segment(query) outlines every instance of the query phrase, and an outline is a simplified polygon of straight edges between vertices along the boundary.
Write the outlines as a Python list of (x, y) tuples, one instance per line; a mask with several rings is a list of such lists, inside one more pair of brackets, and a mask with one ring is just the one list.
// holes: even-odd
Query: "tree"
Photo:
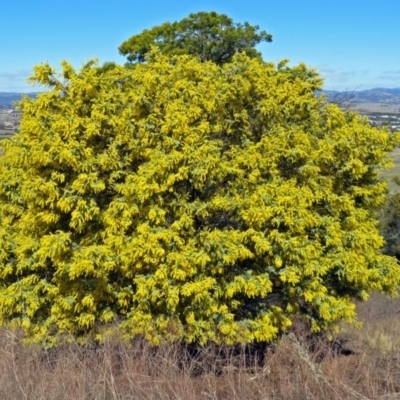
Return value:
[(220, 66), (188, 56), (167, 57), (152, 50), (148, 62), (129, 69), (117, 65), (99, 74), (97, 64), (89, 63), (78, 72), (64, 62), (61, 79), (48, 64), (37, 66), (32, 81), (49, 86), (49, 91), (21, 101), (23, 116), (19, 133), (4, 143), (6, 153), (0, 160), (0, 324), (23, 329), (31, 340), (55, 343), (67, 333), (77, 338), (101, 337), (114, 322), (129, 339), (139, 334), (156, 344), (166, 340), (238, 343), (270, 341), (288, 329), (297, 315), (307, 320), (312, 331), (327, 330), (340, 321), (356, 322), (354, 299), (366, 300), (372, 291), (397, 294), (400, 272), (395, 258), (381, 254), (383, 240), (378, 231), (374, 209), (385, 200), (386, 183), (378, 176), (381, 168), (389, 164), (388, 153), (398, 141), (388, 132), (371, 127), (366, 120), (353, 113), (343, 111), (315, 95), (323, 81), (303, 65), (290, 68), (283, 62), (276, 66), (236, 53), (231, 62)]
[(244, 24), (236, 23), (227, 15), (214, 12), (198, 12), (178, 22), (167, 22), (133, 36), (119, 46), (120, 54), (127, 56), (128, 62), (144, 62), (146, 54), (150, 51), (152, 45), (158, 46), (162, 53), (169, 55), (178, 55), (189, 54), (198, 56), (203, 61), (212, 61), (218, 64), (222, 64), (230, 61), (236, 52), (244, 52), (250, 57), (260, 57), (261, 55), (254, 47), (262, 41), (271, 42), (273, 37), (264, 31), (258, 32), (259, 26), (253, 26), (246, 22)]

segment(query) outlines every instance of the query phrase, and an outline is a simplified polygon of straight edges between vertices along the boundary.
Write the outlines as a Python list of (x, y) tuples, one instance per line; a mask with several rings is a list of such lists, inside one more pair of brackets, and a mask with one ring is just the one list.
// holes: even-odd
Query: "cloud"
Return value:
[(400, 70), (385, 70), (387, 71), (383, 71), (381, 75), (380, 74), (379, 79), (390, 80), (398, 81), (397, 82), (398, 85), (400, 81)]
[(325, 81), (324, 88), (327, 89), (340, 91), (347, 90), (360, 90), (379, 87), (400, 87), (400, 69), (395, 69), (380, 71), (373, 71), (366, 69), (354, 69), (334, 68), (329, 65), (325, 64), (320, 66), (319, 71)]
[(400, 75), (400, 69), (396, 70), (386, 70), (381, 73), (384, 75)]
[(348, 81), (348, 80), (356, 75), (356, 71), (352, 70), (335, 69), (330, 67), (321, 67), (319, 70), (324, 79), (342, 82)]
[(337, 69), (324, 65), (322, 66), (321, 66), (319, 70), (322, 75), (323, 75), (325, 79), (329, 79), (343, 81), (350, 79), (351, 79), (355, 76), (365, 76), (369, 74), (369, 70), (363, 69), (365, 70), (351, 70)]
[(10, 71), (0, 71), (0, 92), (23, 92), (32, 91), (32, 87), (26, 83), (27, 78), (32, 75), (32, 70), (26, 70)]
[(356, 90), (360, 87), (365, 85), (365, 84), (368, 79), (368, 75), (370, 75), (370, 71), (366, 69), (353, 69), (349, 70), (341, 68), (334, 68), (326, 64), (322, 64), (318, 69), (321, 75), (324, 79), (325, 83), (324, 85), (326, 89), (339, 90)]
[(5, 71), (0, 71), (0, 78), (26, 78), (31, 74), (31, 70), (20, 70), (18, 71), (11, 71), (13, 72)]

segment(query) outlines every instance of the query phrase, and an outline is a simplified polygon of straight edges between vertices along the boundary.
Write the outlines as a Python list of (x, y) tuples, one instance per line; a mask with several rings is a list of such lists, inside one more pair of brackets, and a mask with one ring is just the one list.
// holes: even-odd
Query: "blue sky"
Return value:
[(124, 63), (125, 59), (118, 54), (118, 46), (131, 36), (153, 26), (164, 22), (180, 20), (192, 12), (211, 11), (228, 14), (236, 22), (248, 22), (258, 26), (273, 35), (273, 42), (263, 44), (259, 47), (265, 60), (275, 62), (288, 57), (293, 65), (302, 62), (317, 69), (325, 79), (325, 89), (343, 90), (366, 89), (374, 87), (400, 87), (400, 0), (394, 0), (221, 0), (215, 1), (201, 0), (195, 1), (111, 0), (0, 0), (0, 92), (28, 92), (40, 89), (26, 83), (26, 79), (31, 73), (33, 65), (46, 61), (57, 68), (64, 58), (78, 68), (92, 57), (98, 57), (102, 61), (113, 61)]

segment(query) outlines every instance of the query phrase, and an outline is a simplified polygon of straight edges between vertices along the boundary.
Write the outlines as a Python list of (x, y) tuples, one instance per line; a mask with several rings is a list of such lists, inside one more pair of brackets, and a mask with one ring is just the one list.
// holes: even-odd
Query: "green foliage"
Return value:
[(301, 314), (315, 331), (330, 328), (340, 320), (357, 321), (353, 299), (366, 299), (372, 290), (396, 294), (400, 276), (396, 259), (381, 254), (382, 241), (373, 210), (385, 200), (386, 183), (378, 177), (381, 168), (390, 164), (387, 153), (398, 140), (385, 131), (370, 127), (365, 119), (326, 103), (314, 94), (323, 81), (303, 65), (289, 69), (284, 62), (276, 66), (242, 54), (222, 66), (188, 56), (170, 57), (152, 52), (148, 62), (131, 69), (115, 66), (99, 74), (97, 64), (90, 62), (77, 72), (65, 62), (60, 78), (48, 64), (37, 66), (32, 81), (49, 86), (49, 91), (34, 99), (24, 98), (21, 104), (23, 115), (20, 132), (4, 143), (6, 152), (0, 161), (0, 324), (23, 328), (31, 340), (53, 342), (65, 334), (86, 338), (96, 334), (99, 339), (114, 322), (127, 337), (142, 335), (155, 344), (168, 340), (239, 342), (269, 341), (290, 327), (294, 317)]
[(161, 52), (168, 55), (179, 55), (188, 54), (198, 56), (201, 61), (212, 61), (218, 64), (222, 64), (230, 61), (236, 52), (244, 52), (250, 57), (262, 57), (255, 47), (261, 41), (272, 42), (272, 36), (264, 31), (258, 32), (259, 26), (253, 26), (246, 22), (244, 24), (236, 23), (227, 15), (214, 12), (201, 12), (192, 14), (178, 22), (167, 22), (133, 36), (123, 43), (119, 48), (120, 53), (127, 56), (128, 62), (144, 62), (146, 54), (150, 51), (152, 45), (158, 46)]

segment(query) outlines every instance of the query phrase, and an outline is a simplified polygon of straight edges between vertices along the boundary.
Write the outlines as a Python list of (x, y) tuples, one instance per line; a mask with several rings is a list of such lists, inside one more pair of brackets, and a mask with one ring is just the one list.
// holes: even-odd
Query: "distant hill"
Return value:
[(381, 103), (389, 105), (392, 104), (400, 104), (400, 88), (374, 88), (372, 89), (368, 89), (366, 90), (342, 92), (338, 91), (331, 91), (327, 90), (323, 91), (328, 97), (330, 99), (334, 99), (342, 95), (346, 94), (352, 96), (352, 102), (359, 103)]
[[(400, 105), (400, 87), (398, 88), (377, 88), (355, 91), (338, 91), (324, 90), (321, 92), (327, 95), (328, 99), (333, 100), (343, 98), (340, 96), (347, 96), (351, 98), (351, 103), (356, 103), (360, 105), (360, 103), (375, 103), (383, 105)], [(10, 105), (12, 102), (20, 100), (22, 95), (25, 94), (34, 99), (38, 93), (26, 93), (4, 92), (0, 92), (0, 106)]]
[(37, 94), (38, 93), (25, 93), (5, 92), (0, 92), (0, 106), (4, 106), (9, 105), (12, 103), (21, 99), (22, 95), (26, 94), (30, 97), (35, 98)]

